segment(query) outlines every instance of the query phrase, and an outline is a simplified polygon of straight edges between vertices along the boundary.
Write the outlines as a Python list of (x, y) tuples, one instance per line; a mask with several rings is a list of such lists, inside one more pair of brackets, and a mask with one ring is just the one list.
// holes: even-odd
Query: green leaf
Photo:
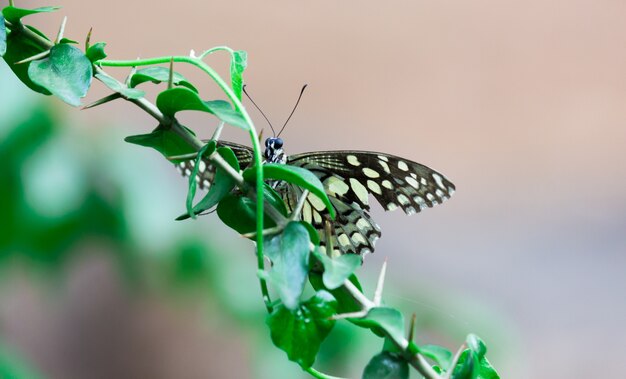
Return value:
[(476, 357), (480, 359), (481, 358), (486, 354), (487, 349), (485, 344), (484, 343), (477, 335), (473, 334), (469, 334), (466, 338), (466, 342), (467, 346), (471, 349), (476, 356)]
[(273, 312), (268, 316), (266, 321), (270, 329), (272, 341), (279, 348), (287, 353), (289, 360), (296, 362), (303, 368), (312, 367), (321, 344), (333, 328), (335, 321), (329, 318), (336, 312), (336, 301), (329, 292), (319, 291), (316, 295), (292, 311), (282, 305), (275, 307)]
[(342, 255), (335, 258), (331, 258), (322, 253), (316, 252), (315, 255), (322, 263), (324, 267), (323, 280), (324, 284), (327, 289), (335, 289), (341, 286), (347, 278), (351, 276), (357, 268), (361, 265), (362, 261), (360, 256), (353, 254)]
[[(32, 90), (45, 95), (51, 95), (50, 91), (34, 83), (28, 75), (28, 70), (30, 63), (22, 64), (16, 64), (16, 63), (46, 51), (47, 49), (31, 39), (25, 36), (20, 29), (15, 30), (11, 30), (11, 33), (7, 35), (6, 46), (6, 50), (3, 57), (16, 76), (27, 86)], [(26, 26), (36, 34), (41, 35), (45, 38), (42, 33), (34, 28)]]
[(309, 236), (311, 241), (315, 246), (319, 246), (320, 242), (320, 238), (317, 230), (310, 224), (306, 222), (302, 221), (298, 222), (305, 227), (309, 233)]
[(28, 69), (28, 74), (33, 82), (45, 88), (53, 94), (68, 104), (74, 106), (81, 106), (80, 99), (86, 95), (92, 80), (92, 67), (91, 63), (81, 50), (68, 44), (60, 44), (52, 47), (49, 56), (41, 60), (31, 62)]
[(146, 94), (144, 91), (133, 88), (129, 88), (119, 82), (114, 78), (103, 72), (95, 74), (95, 77), (108, 87), (108, 88), (117, 93), (119, 93), (128, 99), (137, 99), (142, 97)]
[(406, 334), (405, 331), (404, 317), (397, 309), (385, 307), (376, 307), (369, 310), (368, 314), (361, 321), (360, 325), (371, 328), (374, 333), (381, 336), (387, 335), (394, 340), (404, 339)]
[(59, 42), (59, 44), (78, 44), (78, 42), (77, 41), (66, 38), (62, 38)]
[(477, 379), (477, 373), (474, 372), (475, 362), (474, 355), (470, 349), (465, 349), (461, 354), (453, 370), (451, 378), (454, 379)]
[(3, 16), (0, 12), (0, 57), (4, 56), (6, 52), (7, 48), (6, 27), (5, 29), (4, 18)]
[(190, 214), (192, 218), (195, 218), (195, 213), (192, 212), (193, 204), (193, 200), (195, 196), (197, 187), (196, 177), (197, 177), (199, 171), (200, 163), (202, 159), (207, 157), (215, 151), (216, 147), (216, 141), (211, 140), (200, 149), (197, 154), (195, 160), (194, 167), (188, 179), (188, 192), (186, 200), (186, 204), (187, 214)]
[[(337, 311), (339, 314), (357, 312), (361, 310), (361, 305), (353, 298), (348, 290), (344, 287), (340, 287), (333, 290), (328, 291), (334, 296), (338, 303), (338, 307)], [(314, 271), (309, 272), (309, 280), (314, 289), (318, 291), (326, 289), (323, 282), (322, 274)], [(349, 279), (359, 290), (363, 290), (360, 284), (356, 275), (350, 275)], [(362, 320), (358, 320), (357, 325), (361, 325), (358, 323)], [(352, 322), (354, 320), (348, 319)]]
[(174, 116), (178, 111), (191, 110), (206, 112), (213, 114), (226, 123), (248, 130), (249, 128), (243, 117), (236, 110), (232, 109), (231, 104), (223, 100), (207, 101), (203, 101), (197, 93), (187, 88), (178, 87), (166, 90), (162, 92), (157, 96), (156, 105), (165, 115)]
[(473, 359), (474, 360), (473, 365), (474, 377), (478, 379), (499, 379), (499, 376), (486, 357), (487, 348), (484, 342), (475, 334), (469, 334), (466, 339), (466, 343), (469, 349), (472, 353)]
[(407, 361), (397, 354), (396, 354), (385, 351), (374, 356), (369, 362), (365, 368), (362, 378), (365, 379), (405, 379), (409, 378), (409, 369)]
[(479, 370), (477, 378), (482, 379), (500, 379), (499, 375), (489, 362), (486, 357), (483, 357), (479, 362)]
[[(131, 76), (129, 86), (131, 87), (135, 87), (140, 84), (147, 82), (151, 82), (157, 84), (165, 82), (165, 83), (169, 82), (170, 70), (169, 68), (154, 66), (156, 67), (150, 67), (138, 70)], [(173, 76), (173, 84), (185, 87), (197, 93), (198, 91), (184, 76), (174, 71)]]
[(247, 52), (239, 50), (241, 51), (234, 51), (232, 55), (230, 67), (231, 82), (232, 88), (237, 98), (241, 100), (242, 91), (243, 85), (243, 79), (242, 75), (247, 65)]
[(152, 133), (140, 135), (129, 136), (124, 139), (126, 142), (138, 145), (152, 148), (160, 152), (163, 156), (167, 157), (194, 153), (195, 149), (185, 140), (177, 134), (165, 127), (159, 125)]
[(291, 310), (295, 309), (299, 304), (299, 300), (305, 285), (309, 266), (309, 235), (307, 229), (298, 222), (290, 222), (282, 232), (270, 238), (265, 239), (264, 248), (265, 254), (269, 257), (272, 262), (272, 268), (266, 275), (268, 280), (274, 285), (284, 306)]
[(418, 347), (418, 352), (424, 356), (434, 361), (442, 368), (446, 371), (448, 371), (452, 363), (453, 355), (449, 350), (443, 347), (436, 345), (424, 345)]
[(2, 9), (2, 13), (7, 20), (13, 24), (18, 23), (23, 17), (34, 14), (48, 12), (52, 12), (57, 10), (61, 8), (52, 6), (43, 7), (32, 9), (26, 9), (9, 6)]
[[(181, 220), (189, 218), (190, 214), (195, 215), (199, 214), (217, 205), (236, 185), (236, 181), (220, 167), (217, 166), (215, 176), (207, 193), (203, 198), (203, 199), (184, 215), (178, 217), (177, 220)], [(232, 150), (224, 147), (217, 148), (217, 150), (227, 163), (236, 170), (238, 169), (238, 162), (236, 157)], [(189, 193), (191, 196), (193, 186), (196, 184), (195, 178), (192, 185), (190, 179), (190, 186)], [(212, 153), (210, 147), (204, 156), (208, 156)], [(192, 173), (192, 177), (196, 177)], [(194, 199), (192, 195), (190, 199)]]
[[(303, 168), (284, 164), (271, 164), (263, 164), (263, 171), (264, 179), (283, 180), (287, 182), (295, 184), (303, 188), (308, 190), (322, 201), (328, 210), (333, 220), (335, 216), (335, 211), (324, 189), (324, 187), (318, 177), (308, 170)], [(254, 168), (248, 168), (243, 173), (243, 178), (250, 182), (254, 182), (256, 175)]]
[(95, 44), (90, 46), (89, 47), (86, 51), (86, 55), (89, 60), (93, 63), (103, 59), (107, 57), (107, 55), (104, 50), (105, 45), (107, 44), (104, 42), (99, 42)]
[[(251, 233), (256, 231), (256, 201), (240, 194), (229, 194), (222, 199), (219, 203), (216, 210), (219, 218), (227, 225), (241, 234)], [(264, 188), (264, 199), (286, 216), (287, 214), (286, 208), (281, 196), (276, 193), (276, 192), (266, 185)], [(267, 228), (271, 228), (277, 225), (270, 216), (269, 217), (266, 212), (263, 225)]]

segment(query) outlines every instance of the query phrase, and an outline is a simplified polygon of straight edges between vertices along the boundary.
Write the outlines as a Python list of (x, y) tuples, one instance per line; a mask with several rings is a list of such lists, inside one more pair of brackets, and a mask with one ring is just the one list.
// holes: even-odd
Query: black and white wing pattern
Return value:
[[(312, 224), (319, 234), (322, 248), (329, 250), (332, 245), (332, 251), (325, 252), (331, 256), (346, 254), (357, 254), (362, 256), (374, 251), (375, 242), (381, 235), (381, 230), (369, 214), (369, 197), (370, 193), (386, 210), (394, 210), (400, 208), (409, 215), (443, 202), (453, 194), (455, 186), (441, 174), (421, 164), (388, 154), (372, 152), (346, 150), (348, 151), (326, 151), (296, 154), (287, 157), (287, 164), (306, 168), (317, 176), (323, 184), (326, 192), (337, 213), (335, 220), (331, 220), (329, 214), (321, 200), (312, 194), (308, 194), (301, 213), (301, 219)], [(276, 190), (282, 196), (289, 211), (295, 209), (302, 192), (302, 188), (283, 182), (276, 185)], [(242, 169), (248, 166), (252, 161), (252, 150), (245, 146), (228, 142), (220, 141), (217, 145), (230, 147), (236, 154)], [(201, 162), (197, 179), (201, 187), (207, 189), (212, 181), (216, 169), (209, 162)], [(194, 161), (186, 161), (177, 165), (185, 177), (190, 175), (194, 166)]]
[[(253, 162), (253, 151), (250, 147), (232, 142), (224, 141), (217, 141), (217, 147), (227, 147), (234, 151), (240, 166), (240, 169), (243, 170)], [(214, 179), (216, 169), (210, 161), (206, 160), (202, 160), (199, 164), (198, 174), (195, 179), (201, 189), (208, 190)], [(187, 160), (176, 164), (177, 168), (182, 175), (186, 177), (190, 177), (195, 165), (195, 159)]]
[[(451, 196), (455, 189), (454, 185), (441, 174), (421, 164), (388, 154), (364, 151), (323, 151), (292, 155), (288, 157), (287, 164), (303, 167), (313, 172), (322, 182), (338, 214), (336, 220), (331, 223), (333, 231), (331, 235), (333, 250), (329, 255), (345, 254), (350, 253), (364, 255), (374, 251), (374, 244), (381, 234), (380, 228), (369, 215), (369, 193), (387, 210), (394, 210), (400, 208), (409, 215), (443, 202)], [(305, 202), (302, 214), (303, 220), (311, 223), (318, 230), (323, 247), (328, 245), (323, 225), (329, 217), (320, 200), (312, 194), (307, 197), (310, 213)], [(295, 205), (294, 199), (288, 197), (286, 201), (288, 208), (292, 209)]]

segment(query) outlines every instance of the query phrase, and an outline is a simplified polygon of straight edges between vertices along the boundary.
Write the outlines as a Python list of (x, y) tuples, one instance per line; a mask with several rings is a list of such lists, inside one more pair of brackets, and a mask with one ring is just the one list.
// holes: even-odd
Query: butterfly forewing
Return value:
[(325, 178), (321, 182), (329, 181), (330, 194), (339, 197), (345, 201), (358, 203), (365, 210), (369, 210), (368, 194), (372, 194), (381, 205), (387, 210), (393, 210), (399, 207), (403, 209), (405, 213), (412, 214), (445, 201), (451, 196), (455, 189), (454, 185), (441, 174), (421, 164), (388, 154), (362, 151), (328, 151), (299, 154), (290, 156), (287, 163), (307, 168), (314, 172), (320, 168), (328, 170), (337, 179)]

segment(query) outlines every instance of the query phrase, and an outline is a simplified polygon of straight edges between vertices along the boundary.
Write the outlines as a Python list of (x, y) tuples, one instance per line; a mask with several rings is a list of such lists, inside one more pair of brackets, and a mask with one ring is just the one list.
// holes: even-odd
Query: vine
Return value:
[[(363, 292), (355, 272), (360, 265), (360, 257), (352, 255), (329, 258), (319, 248), (319, 239), (311, 225), (299, 220), (303, 199), (311, 193), (321, 199), (332, 217), (335, 212), (320, 180), (306, 169), (286, 165), (264, 164), (254, 123), (242, 103), (243, 73), (247, 65), (247, 53), (222, 46), (209, 49), (196, 56), (193, 51), (187, 56), (170, 56), (133, 60), (109, 60), (104, 50), (106, 43), (91, 44), (91, 31), (87, 34), (84, 51), (76, 47), (77, 42), (64, 37), (65, 19), (54, 41), (33, 27), (23, 23), (22, 19), (30, 15), (55, 11), (56, 7), (30, 9), (16, 8), (11, 0), (0, 15), (0, 54), (19, 79), (32, 90), (45, 95), (53, 95), (72, 106), (79, 107), (95, 78), (110, 89), (112, 94), (82, 108), (87, 109), (120, 99), (133, 103), (157, 121), (158, 125), (151, 133), (126, 137), (127, 142), (155, 149), (172, 162), (194, 161), (194, 169), (190, 176), (186, 211), (179, 219), (190, 218), (215, 207), (221, 220), (239, 233), (255, 240), (258, 278), (264, 303), (268, 312), (267, 321), (273, 343), (314, 378), (335, 378), (312, 368), (321, 344), (339, 319), (346, 319), (356, 327), (366, 328), (384, 339), (383, 349), (370, 360), (363, 373), (363, 378), (408, 378), (410, 365), (427, 379), (499, 378), (487, 359), (485, 343), (471, 333), (455, 355), (444, 347), (432, 345), (417, 345), (413, 340), (415, 316), (406, 333), (404, 316), (397, 309), (381, 305), (387, 263), (382, 266), (375, 292), (370, 300)], [(249, 168), (241, 167), (233, 150), (217, 144), (222, 125), (234, 126), (248, 133), (253, 150), (253, 161)], [(192, 130), (178, 122), (176, 113), (189, 110), (204, 112), (216, 117), (220, 123), (211, 140), (206, 143), (198, 139)], [(191, 65), (206, 74), (225, 96), (227, 100), (204, 100), (195, 86), (174, 70), (174, 64)], [(266, 184), (266, 180), (286, 181), (301, 187), (303, 192), (295, 209), (289, 215), (281, 198)], [(197, 187), (195, 178), (202, 160), (216, 166), (215, 183), (195, 206), (193, 200)], [(230, 84), (203, 60), (206, 56), (216, 52), (226, 52), (230, 57)], [(147, 82), (163, 84), (167, 87), (151, 103), (138, 87)], [(132, 70), (123, 82), (105, 72), (104, 67), (126, 67)], [(310, 299), (303, 299), (302, 294), (307, 279), (317, 292)], [(279, 299), (273, 302), (270, 296), (270, 284)]]

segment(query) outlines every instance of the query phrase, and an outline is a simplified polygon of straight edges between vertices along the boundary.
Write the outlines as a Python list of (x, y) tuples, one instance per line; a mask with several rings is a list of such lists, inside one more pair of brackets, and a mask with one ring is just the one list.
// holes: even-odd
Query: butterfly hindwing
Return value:
[[(239, 163), (240, 169), (244, 169), (252, 163), (253, 159), (253, 150), (247, 146), (227, 141), (217, 141), (217, 147), (228, 147), (233, 151)], [(200, 162), (196, 181), (201, 189), (208, 190), (215, 176), (215, 166), (207, 159), (200, 160)], [(179, 162), (176, 166), (181, 174), (186, 177), (190, 176), (195, 166), (195, 159)]]
[[(329, 244), (332, 244), (332, 252), (327, 252), (331, 256), (346, 254), (354, 254), (363, 255), (373, 252), (376, 240), (381, 236), (380, 228), (370, 216), (368, 212), (363, 209), (356, 203), (346, 202), (339, 197), (334, 196), (329, 188), (329, 183), (336, 183), (331, 178), (337, 179), (328, 171), (319, 168), (313, 171), (321, 180), (337, 215), (333, 221), (323, 202), (315, 194), (308, 194), (303, 204), (300, 218), (304, 221), (309, 223), (316, 229), (320, 239), (320, 245), (325, 251), (329, 251)], [(299, 187), (284, 182), (276, 189), (281, 194), (289, 212), (293, 211), (296, 207), (299, 199), (303, 192)]]

